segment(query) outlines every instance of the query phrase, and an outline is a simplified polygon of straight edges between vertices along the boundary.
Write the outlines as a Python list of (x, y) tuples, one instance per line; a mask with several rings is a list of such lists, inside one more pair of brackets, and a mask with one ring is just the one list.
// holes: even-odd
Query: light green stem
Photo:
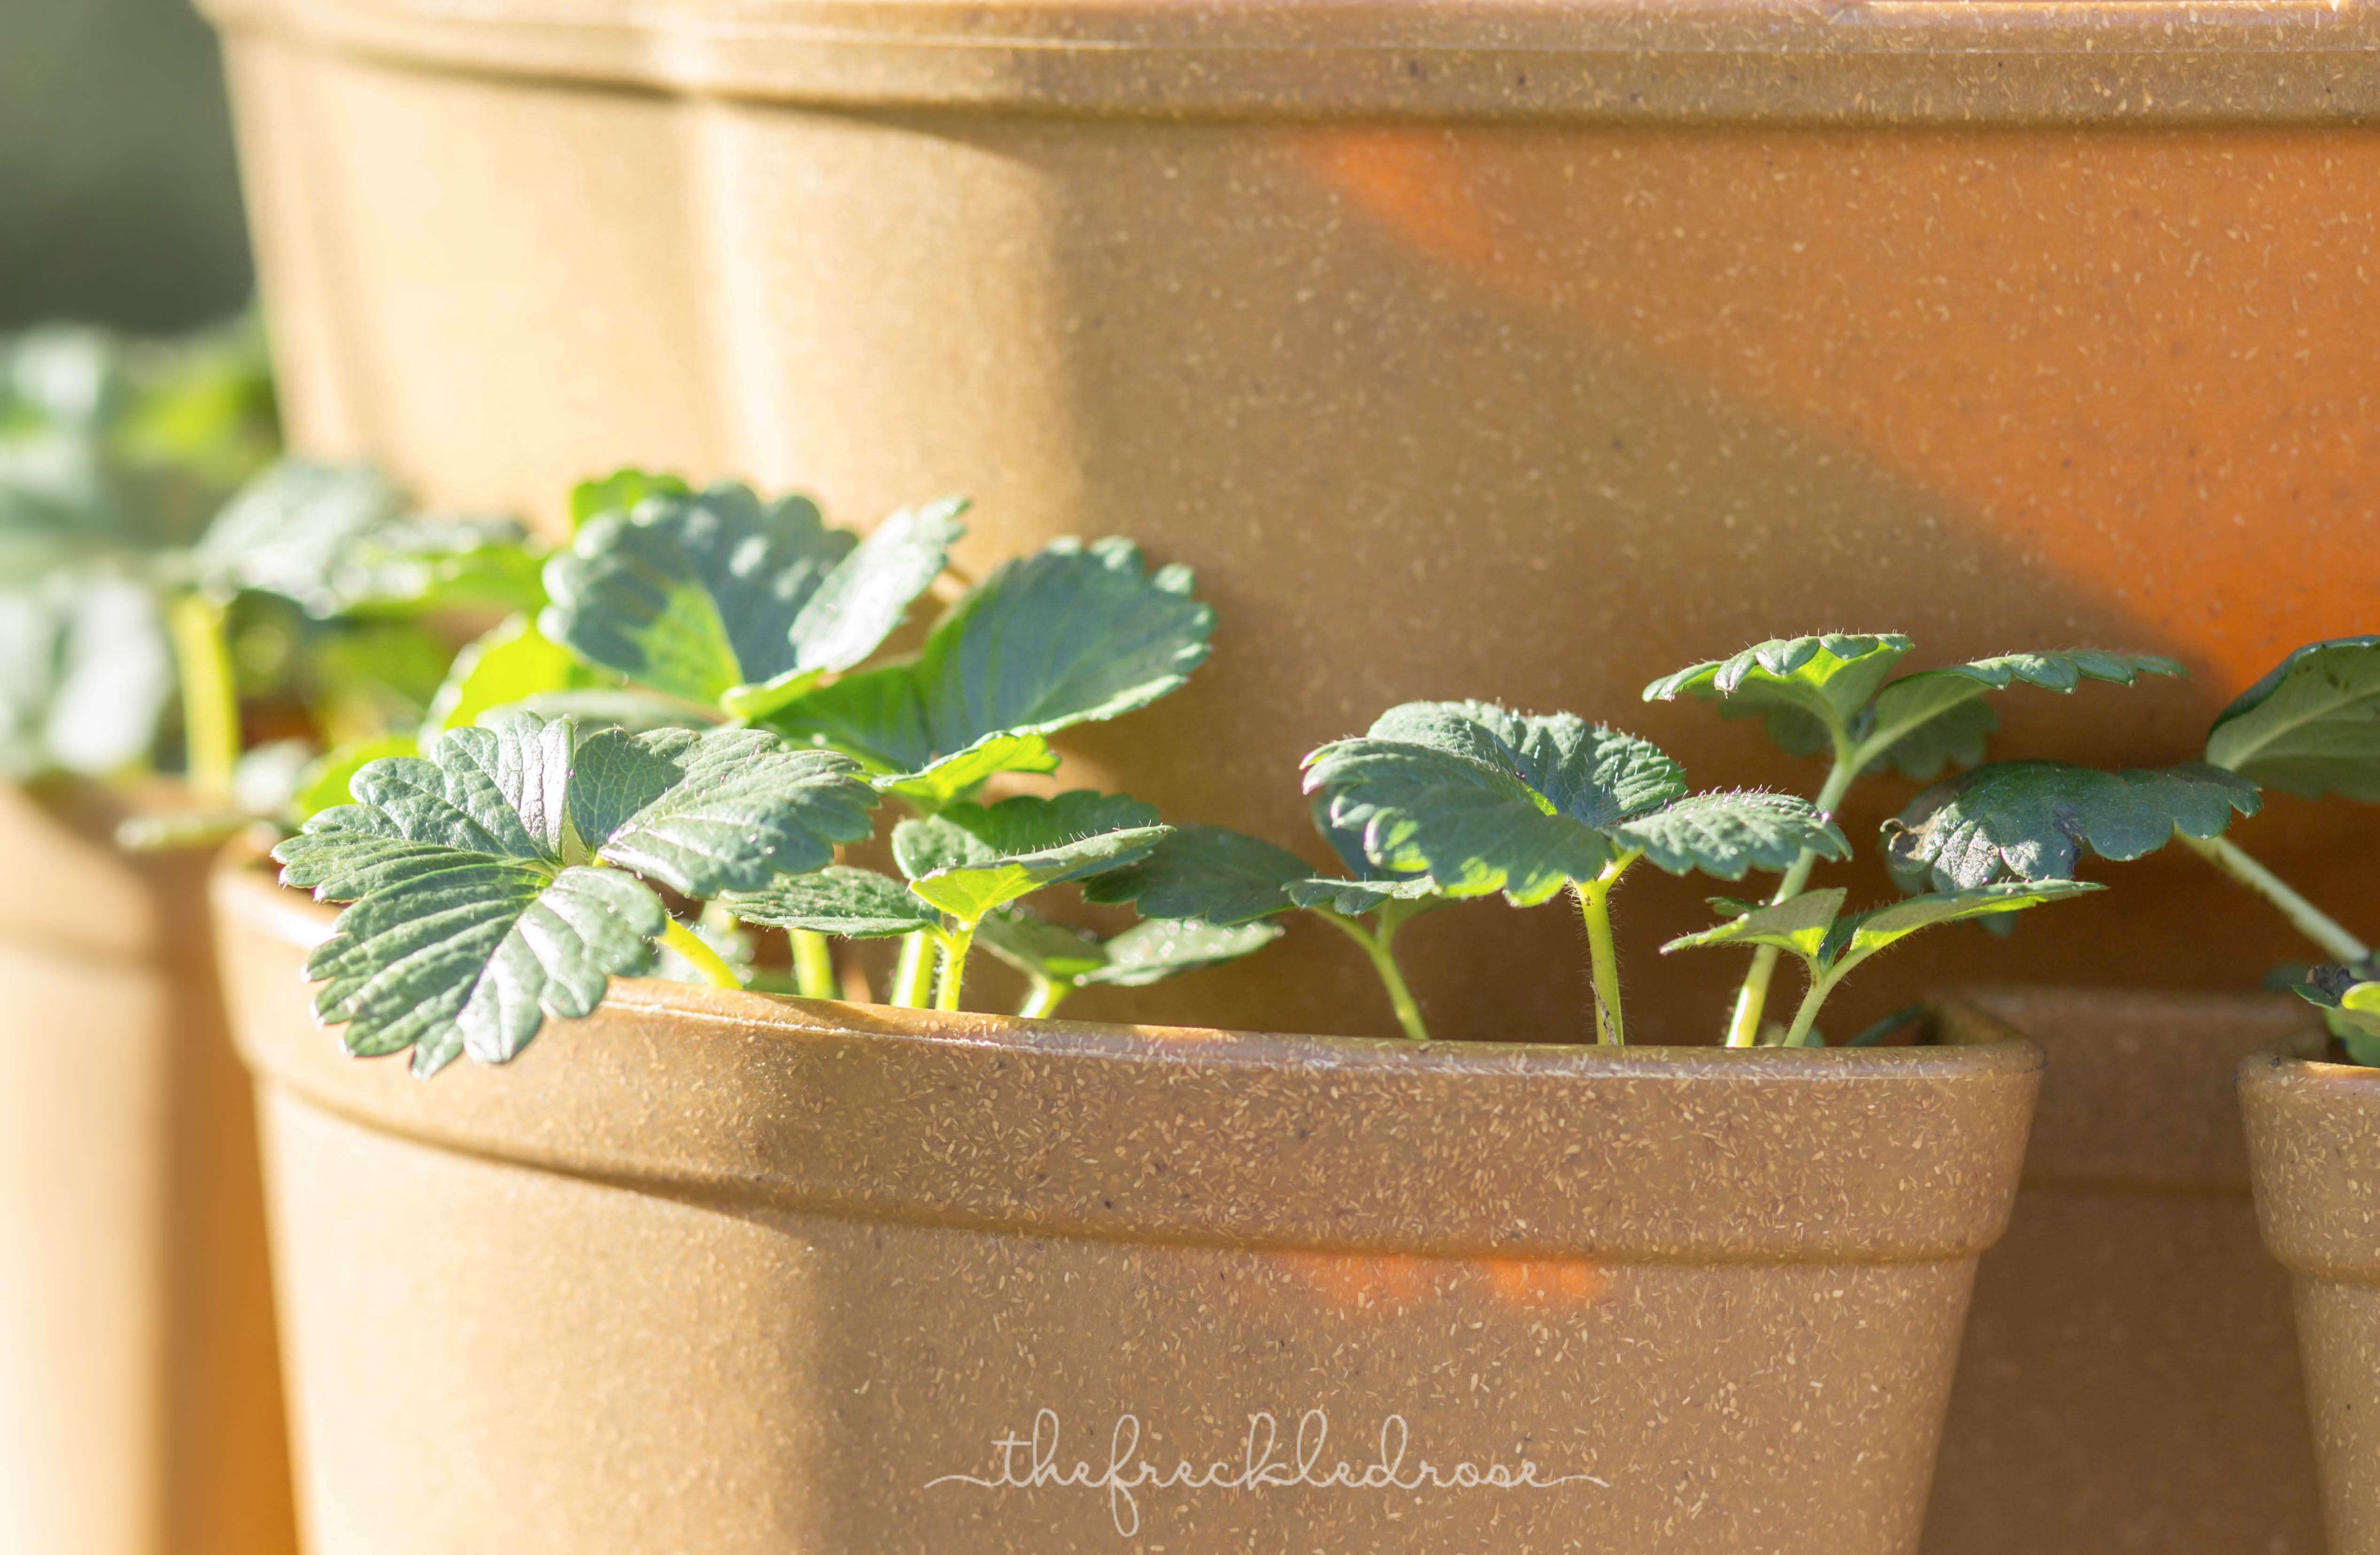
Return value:
[(2372, 954), (2368, 946), (2279, 879), (2265, 867), (2223, 836), (2202, 840), (2182, 834), (2182, 840), (2218, 871), (2270, 902), (2302, 933), (2332, 958), (2343, 962), (2359, 962)]
[(1037, 974), (1031, 976), (1031, 992), (1016, 1013), (1020, 1017), (1044, 1017), (1051, 1014), (1072, 990), (1070, 985)]
[(236, 679), (225, 638), (224, 607), (201, 595), (187, 592), (173, 596), (166, 609), (168, 630), (177, 665), (183, 708), (188, 780), (199, 798), (207, 805), (228, 806), (233, 798), (233, 776), (240, 752), (239, 711)]
[(1311, 909), (1318, 917), (1341, 929), (1360, 945), (1372, 963), (1387, 992), (1398, 1022), (1406, 1038), (1424, 1043), (1430, 1039), (1420, 1011), (1394, 957), (1390, 944), (1397, 925), (1384, 915), (1376, 932), (1351, 917), (1324, 906)]
[(796, 929), (791, 931), (796, 985), (803, 997), (814, 999), (834, 999), (842, 997), (832, 948), (828, 936), (817, 931)]
[(1814, 1027), (1820, 1009), (1839, 978), (1830, 976), (1823, 978), (1813, 978), (1794, 1016), (1784, 1044), (1790, 1047), (1802, 1045)]
[(1622, 873), (1640, 855), (1629, 852), (1613, 860), (1595, 881), (1574, 882), (1588, 939), (1593, 986), (1597, 1006), (1597, 1040), (1601, 1045), (1622, 1045), (1625, 1040), (1619, 973), (1609, 909), (1609, 895)]
[(966, 922), (945, 933), (942, 953), (941, 974), (935, 1007), (942, 1012), (958, 1012), (961, 1008), (961, 996), (967, 960), (976, 929), (975, 922)]
[(892, 978), (889, 1002), (895, 1007), (924, 1008), (931, 1002), (936, 960), (934, 937), (924, 929), (903, 936), (899, 959)]
[[(1730, 1047), (1749, 1047), (1756, 1043), (1771, 982), (1781, 953), (1778, 946), (1758, 946), (1734, 1007), (1726, 1041)], [(1846, 739), (1837, 738), (1835, 763), (1814, 805), (1821, 813), (1831, 816), (1863, 767), (1859, 753), (1851, 749)], [(1771, 905), (1791, 899), (1805, 888), (1818, 857), (1815, 851), (1804, 848), (1785, 873), (1770, 901)]]
[(662, 937), (662, 942), (698, 970), (715, 986), (727, 989), (742, 989), (743, 981), (729, 965), (701, 938), (674, 918), (670, 918)]

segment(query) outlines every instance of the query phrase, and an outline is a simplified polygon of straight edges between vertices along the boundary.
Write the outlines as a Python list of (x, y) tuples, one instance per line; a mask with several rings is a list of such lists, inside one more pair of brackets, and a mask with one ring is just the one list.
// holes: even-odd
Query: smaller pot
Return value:
[(2331, 1555), (2380, 1555), (2380, 1072), (2274, 1050), (2245, 1058), (2237, 1071), (2260, 1222), (2266, 1247), (2289, 1271)]
[(1929, 1049), (1729, 1051), (1389, 1042), (941, 1014), (623, 980), (591, 1018), (554, 1023), (515, 1064), (410, 1079), (401, 1063), (351, 1061), (309, 1016), (300, 965), (332, 915), (255, 869), (225, 869), (215, 888), (236, 1029), (261, 1091), (307, 1520), (316, 1555), (390, 1555), (462, 1548), (515, 1551), (1016, 1555), (1117, 1550), (1603, 1550), (1691, 1555), (1906, 1555), (1915, 1543), (1976, 1257), (2006, 1223), (2042, 1064), (2024, 1040)]

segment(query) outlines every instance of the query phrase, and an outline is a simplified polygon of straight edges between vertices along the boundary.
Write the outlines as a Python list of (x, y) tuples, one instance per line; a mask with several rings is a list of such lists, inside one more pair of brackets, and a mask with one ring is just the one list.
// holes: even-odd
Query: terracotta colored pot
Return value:
[(2331, 1555), (2372, 1555), (2380, 1549), (2380, 1075), (2361, 1067), (2313, 1061), (2278, 1051), (2248, 1057), (2238, 1067), (2238, 1084), (2265, 1242), (2290, 1276)]
[(2006, 1022), (2039, 1042), (2050, 1059), (2009, 1233), (1982, 1258), (1928, 1514), (1925, 1555), (2103, 1555), (2133, 1549), (2170, 1555), (2313, 1555), (2322, 1549), (2321, 1517), (2286, 1279), (2261, 1248), (2232, 1076), (2241, 1055), (2320, 1027), (2297, 999), (2035, 988), (1965, 990), (1936, 1006), (1944, 1039)]
[(625, 981), (594, 1018), (551, 1027), (517, 1063), (411, 1081), (397, 1064), (349, 1061), (307, 1014), (298, 965), (331, 915), (253, 870), (225, 869), (216, 894), (238, 1040), (260, 1081), (306, 1517), (319, 1555), (432, 1549), (943, 1552), (1261, 1549), (1903, 1552), (1914, 1547), (1975, 1257), (1999, 1232), (2014, 1187), (2041, 1059), (2025, 1042), (1883, 1051), (1446, 1047), (922, 1014)]
[(108, 842), (122, 809), (91, 791), (0, 789), (0, 1549), (14, 1555), (280, 1555), (296, 1548), (251, 1099), (225, 1035), (204, 895), (208, 856), (193, 850), (128, 858)]
[[(2366, 627), (2380, 555), (2368, 542), (2370, 367), (2380, 348), (2380, 10), (2320, 2), (1688, 0), (204, 0), (227, 34), (249, 197), (291, 432), (310, 451), (372, 450), (437, 499), (523, 508), (556, 525), (571, 480), (628, 459), (814, 490), (849, 523), (947, 490), (974, 493), (971, 570), (1058, 534), (1126, 532), (1197, 569), (1222, 618), (1213, 662), (1164, 709), (1069, 738), (1070, 778), (1311, 847), (1294, 762), (1400, 699), (1475, 695), (1620, 721), (1676, 752), (1701, 782), (1816, 786), (1819, 776), (1699, 707), (1636, 705), (1649, 678), (1781, 631), (1909, 627), (1930, 662), (2031, 646), (2124, 646), (2180, 655), (2192, 684), (2011, 699), (2010, 753), (2144, 763), (2191, 755), (2214, 710), (2296, 642)], [(2240, 988), (2289, 952), (2286, 927), (2209, 946), (2198, 933), (2227, 889), (2187, 858), (2005, 948), (1995, 976), (2087, 981), (2113, 964), (2159, 987)], [(1568, 915), (1437, 914), (1401, 941), (1441, 1037), (1586, 1031), (1575, 981), (1536, 973), (1575, 950)], [(1085, 994), (1085, 1016), (1387, 1035), (1394, 1030), (1361, 957), (1318, 925), (1304, 948), (1152, 993)], [(1652, 947), (1707, 920), (1702, 882), (1632, 883), (1621, 929), (1640, 1038), (1706, 1042), (1723, 1027), (1724, 980)], [(1837, 1016), (1851, 1028), (1968, 971), (1966, 948), (1918, 945), (1864, 973)], [(2274, 860), (2308, 891), (2351, 881), (2331, 820)], [(1907, 798), (1881, 783), (1854, 796), (1854, 833)]]

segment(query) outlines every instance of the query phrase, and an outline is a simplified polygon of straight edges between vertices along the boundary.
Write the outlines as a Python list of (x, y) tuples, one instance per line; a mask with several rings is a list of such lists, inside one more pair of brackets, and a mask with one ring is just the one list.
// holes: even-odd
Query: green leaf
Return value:
[[(1146, 574), (1140, 549), (1119, 538), (1088, 545), (1066, 539), (1000, 567), (939, 620), (917, 660), (849, 674), (776, 711), (766, 722), (792, 740), (840, 748), (896, 783), (925, 772), (995, 735), (1044, 736), (1080, 723), (1106, 720), (1143, 707), (1181, 686), (1206, 656), (1214, 613), (1191, 598), (1192, 574), (1178, 565)], [(1047, 760), (1046, 745), (1022, 739), (1002, 750), (1032, 763)]]
[(868, 837), (874, 796), (846, 759), (830, 752), (789, 749), (766, 731), (731, 728), (699, 732), (668, 728), (633, 735), (619, 728), (594, 731), (578, 742), (568, 809), (576, 833), (605, 862), (634, 870), (691, 898), (708, 898), (725, 891), (755, 891), (777, 876), (818, 869), (832, 861), (834, 844)]
[(2106, 889), (2097, 883), (2065, 880), (2002, 883), (1960, 893), (1921, 894), (1840, 920), (1828, 951), (1839, 959), (1864, 958), (1924, 928), (2013, 912)]
[(509, 709), (439, 737), (426, 758), (397, 757), (365, 763), (349, 784), (358, 802), (323, 810), (273, 850), (285, 883), (351, 903), (309, 965), (309, 975), (326, 981), (316, 1008), (326, 1023), (346, 1023), (351, 1051), (379, 1053), (415, 1046), (417, 1072), (431, 1073), (461, 1052), (500, 1063), (518, 1052), (548, 1014), (583, 1015), (601, 999), (607, 976), (641, 970), (667, 920), (658, 896), (622, 870), (634, 869), (689, 896), (766, 885), (779, 873), (816, 868), (831, 858), (833, 843), (866, 836), (872, 793), (843, 757), (787, 749), (759, 730), (596, 732), (579, 740), (573, 723)]
[(624, 468), (604, 477), (580, 481), (573, 487), (569, 499), (569, 510), (574, 532), (598, 515), (632, 512), (647, 496), (685, 497), (694, 494), (688, 483), (674, 474)]
[(1283, 930), (1275, 923), (1255, 922), (1228, 927), (1196, 922), (1146, 920), (1106, 941), (1106, 965), (1078, 977), (1077, 981), (1086, 986), (1140, 987), (1245, 956), (1280, 938)]
[(1143, 857), (1167, 832), (1152, 808), (1125, 796), (1078, 789), (1050, 798), (1017, 796), (989, 807), (961, 801), (929, 820), (903, 821), (893, 830), (893, 856), (918, 896), (965, 923), (1045, 886), (1094, 874)]
[(853, 939), (886, 937), (941, 928), (941, 917), (898, 881), (871, 870), (835, 866), (813, 873), (781, 877), (757, 891), (725, 893), (719, 900), (737, 916), (749, 922), (785, 929), (797, 929)]
[(2163, 656), (2124, 654), (2088, 649), (2009, 654), (1918, 673), (1889, 682), (1876, 696), (1873, 717), (1860, 734), (1869, 770), (1889, 763), (1918, 782), (1931, 780), (1947, 762), (1971, 766), (1983, 759), (1983, 736), (1997, 726), (1997, 717), (1975, 699), (2019, 684), (2068, 694), (2087, 679), (2130, 686), (2143, 674), (2185, 675), (2184, 666)]
[(1803, 893), (1779, 905), (1760, 906), (1705, 929), (1675, 939), (1662, 946), (1663, 954), (1681, 949), (1734, 945), (1770, 946), (1791, 953), (1815, 966), (1819, 961), (1847, 894), (1840, 887)]
[(2262, 802), (2253, 785), (2239, 776), (2203, 764), (2108, 772), (2051, 761), (2009, 761), (1981, 766), (1928, 789), (1883, 831), (1888, 863), (1903, 887), (1971, 892), (2003, 878), (2031, 881), (2069, 879), (2083, 848), (2111, 860), (2134, 859), (2165, 845), (2178, 831), (2198, 839), (2222, 832), (2233, 813), (2253, 814)]
[(420, 736), (429, 740), (451, 728), (468, 726), (492, 709), (521, 703), (547, 692), (597, 688), (609, 678), (590, 669), (567, 650), (545, 638), (527, 613), (516, 614), (461, 650), (430, 703)]
[(1650, 683), (1643, 692), (1644, 700), (1672, 700), (1682, 695), (1718, 701), (1723, 711), (1739, 717), (1755, 711), (1782, 715), (1771, 720), (1771, 731), (1789, 750), (1799, 755), (1823, 747), (1830, 732), (1849, 733), (1852, 723), (1876, 692), (1892, 667), (1913, 645), (1900, 634), (1862, 635), (1827, 634), (1762, 642), (1730, 658), (1693, 665)]
[(586, 521), (566, 551), (547, 562), (544, 581), (553, 601), (539, 622), (545, 634), (586, 658), (658, 691), (697, 704), (723, 706), (738, 717), (756, 717), (806, 693), (825, 674), (855, 665), (878, 647), (943, 565), (946, 548), (963, 531), (955, 517), (963, 504), (950, 502), (893, 515), (864, 543), (849, 531), (827, 527), (814, 502), (793, 495), (765, 504), (741, 483), (722, 483), (690, 497), (649, 491), (629, 513), (605, 512)]
[(1378, 913), (1395, 904), (1442, 905), (1444, 901), (1434, 880), (1425, 875), (1402, 878), (1382, 878), (1360, 881), (1318, 877), (1291, 883), (1286, 890), (1292, 905), (1301, 909), (1324, 909), (1349, 917)]
[(1837, 825), (1800, 796), (1755, 791), (1702, 793), (1678, 799), (1659, 810), (1615, 824), (1610, 834), (1620, 846), (1642, 850), (1645, 856), (1668, 872), (1680, 875), (1696, 869), (1723, 880), (1738, 880), (1752, 869), (1781, 873), (1792, 866), (1805, 848), (1822, 858), (1848, 858), (1850, 847)]
[(2325, 1024), (2346, 1047), (2352, 1062), (2364, 1066), (2380, 1066), (2380, 981), (2372, 980), (2375, 968), (2370, 958), (2351, 965), (2330, 964), (2312, 968), (2303, 982), (2294, 985), (2291, 990), (2325, 1012)]
[(288, 458), (251, 481), (212, 522), (190, 553), (196, 582), (223, 598), (244, 588), (287, 598), (318, 619), (370, 609), (459, 607), (533, 608), (541, 598), (525, 530), (509, 520), (414, 516), (405, 495), (369, 465), (330, 465)]
[(414, 1047), (416, 1074), (431, 1075), (464, 1051), (485, 1063), (506, 1063), (534, 1037), (547, 1016), (582, 1017), (601, 1002), (610, 976), (638, 971), (647, 960), (647, 941), (665, 926), (662, 904), (650, 890), (625, 875), (584, 867), (553, 871), (534, 863), (464, 855), (407, 875), (342, 911), (331, 936), (310, 955), (305, 974), (322, 983), (314, 1002), (318, 1020), (345, 1025), (344, 1044), (358, 1055), (382, 1055)]
[(977, 942), (1006, 963), (1029, 975), (1071, 987), (1080, 987), (1083, 979), (1107, 966), (1108, 951), (1096, 935), (1049, 920), (1020, 907), (1010, 906), (989, 912), (978, 924)]
[(341, 746), (314, 759), (302, 774), (290, 804), (295, 820), (301, 824), (323, 810), (350, 802), (350, 780), (366, 765), (383, 759), (419, 757), (419, 743), (412, 735), (390, 735)]
[(2211, 727), (2204, 759), (2255, 783), (2309, 798), (2334, 793), (2365, 802), (2380, 802), (2380, 635), (2331, 639), (2301, 647), (2226, 708)]
[(1593, 879), (1611, 857), (1610, 828), (1682, 795), (1682, 777), (1675, 763), (1646, 742), (1566, 714), (1524, 717), (1486, 703), (1407, 704), (1384, 714), (1366, 736), (1328, 745), (1306, 757), (1306, 792), (1330, 794), (1330, 824), (1362, 829), (1366, 856), (1388, 870), (1429, 874), (1447, 895), (1461, 897), (1501, 890), (1517, 906), (1544, 902), (1573, 881)]
[(978, 789), (990, 776), (1002, 771), (1050, 772), (1059, 766), (1059, 758), (1039, 734), (996, 734), (988, 735), (958, 753), (936, 761), (916, 772), (872, 775), (870, 780), (880, 793), (902, 798), (923, 812), (931, 813)]
[(1221, 926), (1245, 924), (1291, 908), (1290, 888), (1305, 882), (1340, 887), (1354, 882), (1319, 881), (1305, 859), (1259, 838), (1222, 827), (1196, 824), (1176, 827), (1142, 859), (1085, 881), (1085, 900), (1101, 904), (1134, 904), (1144, 918), (1198, 921)]

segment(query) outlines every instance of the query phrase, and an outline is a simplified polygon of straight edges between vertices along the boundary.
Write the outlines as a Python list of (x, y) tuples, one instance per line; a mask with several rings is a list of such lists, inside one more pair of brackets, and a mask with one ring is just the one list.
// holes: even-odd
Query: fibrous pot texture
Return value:
[(319, 1555), (437, 1549), (1061, 1552), (1125, 1549), (1593, 1549), (1879, 1555), (1913, 1549), (1976, 1255), (1999, 1233), (2014, 1188), (2041, 1058), (2023, 1041), (1891, 1051), (1438, 1046), (947, 1015), (624, 981), (591, 1019), (553, 1025), (508, 1069), (462, 1065), (423, 1083), (395, 1063), (350, 1060), (309, 1017), (299, 965), (330, 913), (251, 869), (225, 869), (216, 886), (239, 1040), (261, 1086), (307, 1525)]
[(129, 858), (109, 842), (122, 805), (90, 788), (0, 791), (0, 1550), (39, 1555), (275, 1555), (296, 1549), (251, 1094), (225, 1032), (206, 905), (207, 855), (192, 849)]
[[(1261, 3), (874, 0), (207, 0), (226, 32), (257, 245), (292, 437), (313, 453), (372, 452), (433, 500), (528, 510), (558, 531), (569, 482), (625, 460), (812, 490), (849, 524), (950, 491), (978, 498), (959, 562), (971, 574), (1059, 534), (1128, 533), (1198, 574), (1222, 621), (1212, 662), (1164, 709), (1068, 739), (1069, 780), (1130, 790), (1176, 818), (1305, 838), (1296, 759), (1400, 699), (1462, 695), (1593, 711), (1676, 752), (1698, 779), (1814, 788), (1817, 776), (1695, 705), (1636, 706), (1650, 678), (1783, 631), (1912, 629), (1928, 664), (2032, 647), (2105, 646), (2179, 655), (2191, 684), (2010, 699), (2003, 753), (2147, 764), (2189, 757), (2210, 714), (2293, 643), (2369, 626), (2370, 366), (2380, 347), (2380, 89), (2372, 7), (2313, 3), (1807, 4), (1800, 0)], [(2240, 989), (2290, 952), (2283, 925), (2210, 943), (2185, 929), (2222, 909), (2224, 887), (2179, 858), (2136, 893), (2058, 908), (2067, 932), (2019, 936), (1997, 976)], [(1578, 1028), (1573, 990), (1534, 972), (1573, 948), (1563, 917), (1457, 913), (1415, 925), (1404, 944), (1440, 1036)], [(1200, 1024), (1378, 1034), (1392, 1029), (1361, 960), (1337, 948), (1220, 971), (1162, 1008)], [(1652, 947), (1707, 921), (1695, 883), (1634, 883), (1621, 930), (1636, 1035), (1699, 1042), (1722, 1027), (1722, 981)], [(1863, 977), (1837, 1016), (1849, 1029), (1962, 975), (1963, 946), (1917, 944)], [(2347, 822), (2325, 821), (2278, 863), (2311, 892), (2348, 869), (2299, 863)], [(1874, 784), (1844, 819), (1856, 836), (1908, 796)], [(1150, 994), (1085, 994), (1085, 1015), (1146, 1018)]]
[(2325, 1518), (2331, 1555), (2370, 1555), (2380, 1550), (2380, 1168), (2373, 1144), (2380, 1136), (2380, 1075), (2356, 1066), (2321, 1062), (2277, 1051), (2250, 1056), (2239, 1064), (2238, 1082), (2264, 1238), (2271, 1253), (2289, 1272)]
[(1925, 1555), (2094, 1555), (2133, 1548), (2174, 1555), (2314, 1555), (2323, 1549), (2320, 1506), (2287, 1281), (2260, 1243), (2233, 1075), (2242, 1055), (2282, 1041), (2320, 1039), (2315, 1013), (2289, 995), (2231, 996), (2111, 989), (1977, 988), (1945, 996), (1933, 1009), (1939, 1040), (1953, 1041), (2013, 1027), (2041, 1045), (2049, 1060), (2009, 1232), (1981, 1260), (1923, 1545)]

